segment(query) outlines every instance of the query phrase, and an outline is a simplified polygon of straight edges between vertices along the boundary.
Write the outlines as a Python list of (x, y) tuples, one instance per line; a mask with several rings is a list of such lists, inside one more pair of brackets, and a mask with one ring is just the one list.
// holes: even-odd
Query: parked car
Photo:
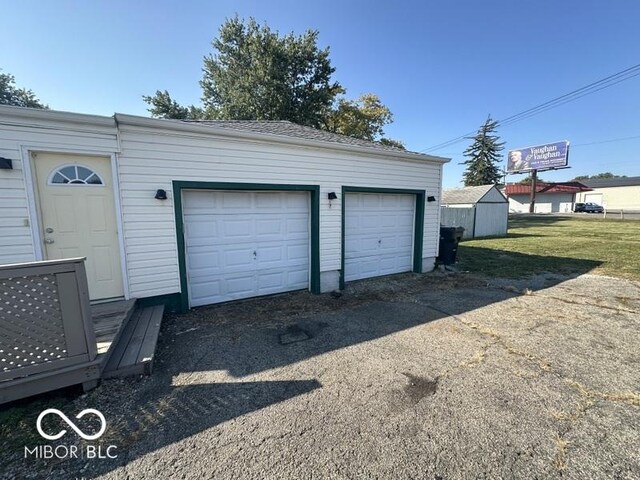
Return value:
[(576, 203), (574, 207), (574, 212), (577, 213), (583, 212), (584, 213), (603, 213), (604, 209), (602, 206), (592, 202), (588, 202), (586, 203)]

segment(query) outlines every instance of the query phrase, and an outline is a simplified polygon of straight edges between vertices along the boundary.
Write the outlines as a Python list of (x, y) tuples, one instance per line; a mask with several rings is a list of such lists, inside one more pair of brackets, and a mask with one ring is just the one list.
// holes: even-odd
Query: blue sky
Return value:
[[(117, 112), (148, 115), (141, 96), (166, 88), (180, 103), (199, 103), (202, 57), (211, 51), (210, 43), (224, 19), (238, 13), (242, 18), (251, 16), (283, 33), (318, 29), (320, 46), (330, 46), (335, 78), (346, 87), (349, 98), (368, 92), (377, 93), (394, 114), (395, 122), (386, 129), (388, 136), (404, 141), (409, 149), (419, 151), (476, 129), (490, 114), (498, 120), (640, 63), (640, 2), (633, 0), (535, 0), (386, 1), (208, 1), (37, 1), (3, 2), (3, 36), (0, 69), (15, 76), (19, 86), (29, 87), (53, 109), (107, 115)], [(508, 149), (567, 139), (572, 143), (570, 162), (573, 169), (540, 174), (543, 179), (565, 180), (577, 175), (611, 171), (619, 174), (640, 175), (640, 138), (602, 143), (607, 140), (640, 136), (640, 76), (498, 131)], [(463, 170), (461, 153), (469, 141), (433, 152), (453, 159), (445, 168), (444, 187), (458, 186)]]

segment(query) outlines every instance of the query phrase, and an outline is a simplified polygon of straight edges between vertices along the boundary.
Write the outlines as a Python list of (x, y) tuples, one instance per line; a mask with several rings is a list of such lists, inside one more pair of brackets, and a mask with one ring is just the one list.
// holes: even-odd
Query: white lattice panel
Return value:
[(0, 279), (0, 367), (4, 372), (27, 366), (56, 360), (67, 356), (64, 330), (55, 275), (51, 274), (38, 275)]

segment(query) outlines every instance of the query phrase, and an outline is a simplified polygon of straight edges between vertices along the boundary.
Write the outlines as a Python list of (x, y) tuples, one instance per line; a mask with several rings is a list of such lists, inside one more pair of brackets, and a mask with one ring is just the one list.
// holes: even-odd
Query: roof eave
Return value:
[(115, 127), (115, 123), (113, 117), (102, 116), (96, 115), (62, 111), (4, 105), (0, 105), (0, 115), (11, 119), (26, 120), (47, 120), (64, 122), (68, 123), (87, 124), (104, 127)]
[(261, 141), (269, 141), (291, 145), (330, 149), (377, 156), (400, 158), (409, 160), (442, 164), (447, 163), (452, 159), (411, 152), (386, 150), (381, 150), (360, 146), (300, 138), (274, 134), (243, 131), (209, 125), (203, 125), (192, 122), (183, 122), (174, 120), (158, 119), (118, 113), (113, 115), (118, 124), (152, 128), (165, 129), (188, 133), (212, 134), (223, 137)]

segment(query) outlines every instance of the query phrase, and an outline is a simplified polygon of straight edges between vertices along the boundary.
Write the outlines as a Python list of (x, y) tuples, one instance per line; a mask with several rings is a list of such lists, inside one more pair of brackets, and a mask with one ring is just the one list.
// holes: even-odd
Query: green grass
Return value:
[(465, 241), (460, 244), (458, 255), (461, 268), (490, 276), (511, 277), (521, 277), (544, 272), (568, 274), (594, 273), (636, 280), (640, 280), (640, 221), (627, 221), (589, 217), (583, 218), (540, 216), (517, 216), (509, 219), (509, 235), (504, 238), (493, 238)]

